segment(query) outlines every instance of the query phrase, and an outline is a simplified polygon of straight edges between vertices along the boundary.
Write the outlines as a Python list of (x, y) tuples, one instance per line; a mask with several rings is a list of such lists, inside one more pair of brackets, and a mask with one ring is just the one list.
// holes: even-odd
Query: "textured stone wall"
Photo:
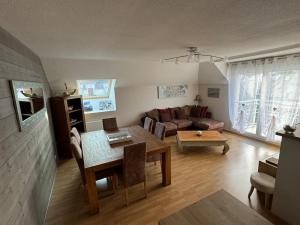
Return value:
[(50, 95), (50, 89), (40, 59), (28, 48), (0, 27), (0, 203), (0, 225), (26, 224), (31, 225), (39, 225), (43, 224), (55, 175), (56, 162), (55, 161), (55, 142), (52, 130), (49, 113), (49, 105), (47, 99), (47, 111), (39, 116), (30, 126), (21, 132), (19, 130), (14, 108), (12, 96), (9, 86), (9, 80), (23, 80), (43, 83), (45, 87), (46, 97), (48, 99)]

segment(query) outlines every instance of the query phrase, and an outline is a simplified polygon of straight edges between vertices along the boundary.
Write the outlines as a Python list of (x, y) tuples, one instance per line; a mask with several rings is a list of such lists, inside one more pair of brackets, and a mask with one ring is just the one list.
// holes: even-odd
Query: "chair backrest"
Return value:
[(80, 146), (81, 144), (81, 139), (80, 135), (78, 131), (75, 127), (73, 127), (70, 132), (72, 138), (72, 136), (74, 136), (79, 144)]
[(82, 150), (77, 141), (75, 137), (71, 137), (70, 146), (73, 154), (77, 162), (81, 175), (83, 184), (87, 183), (86, 182), (84, 167), (83, 155)]
[(116, 118), (105, 118), (107, 119), (102, 119), (103, 127), (104, 130), (107, 131), (117, 131), (118, 129)]
[(153, 120), (151, 118), (147, 117), (145, 117), (144, 124), (144, 129), (145, 129), (150, 132), (152, 132)]
[(164, 124), (159, 122), (156, 122), (155, 126), (154, 135), (159, 138), (159, 139), (164, 140), (165, 136), (166, 128)]
[(138, 143), (125, 146), (124, 149), (123, 170), (124, 183), (125, 187), (128, 187), (145, 181), (145, 175), (146, 153), (146, 144), (147, 143), (143, 142), (142, 143)]

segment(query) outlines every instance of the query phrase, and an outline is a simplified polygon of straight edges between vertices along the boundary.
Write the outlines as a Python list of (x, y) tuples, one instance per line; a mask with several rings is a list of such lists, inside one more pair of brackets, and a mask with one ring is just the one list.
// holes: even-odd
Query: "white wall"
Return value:
[[(199, 78), (199, 93), (202, 99), (201, 105), (205, 105), (208, 106), (210, 112), (212, 112), (213, 118), (217, 120), (225, 122), (225, 128), (230, 129), (230, 122), (228, 108), (228, 82), (226, 78), (225, 78), (227, 67), (225, 63), (216, 63), (204, 62), (199, 64), (199, 70), (198, 74)], [(220, 98), (208, 98), (208, 88), (220, 88)]]
[[(43, 59), (43, 64), (52, 90), (56, 92), (63, 89), (63, 83), (66, 82), (71, 87), (76, 89), (76, 80), (83, 79), (96, 79), (113, 78), (117, 79), (116, 88), (116, 97), (117, 111), (112, 113), (100, 113), (86, 114), (87, 127), (92, 130), (101, 128), (100, 124), (102, 118), (110, 116), (116, 116), (118, 121), (119, 126), (125, 126), (139, 123), (140, 118), (143, 113), (154, 108), (162, 108), (176, 106), (181, 106), (187, 104), (194, 104), (194, 99), (198, 92), (198, 64), (183, 64), (148, 62), (139, 61), (135, 62), (129, 61), (93, 60), (52, 59)], [(166, 84), (188, 84), (188, 93), (187, 97), (163, 99), (158, 99), (157, 94), (157, 85), (163, 85)], [(95, 124), (90, 122), (96, 121)]]
[[(202, 99), (202, 101), (200, 105), (203, 105), (208, 106), (209, 111), (212, 112), (213, 118), (217, 120), (222, 121), (225, 123), (225, 127), (226, 129), (230, 129), (230, 122), (228, 110), (228, 85), (226, 84), (200, 84), (199, 87), (199, 93)], [(219, 88), (220, 90), (220, 97), (218, 98), (212, 98), (208, 97), (208, 88)]]
[[(101, 128), (101, 119), (107, 117), (112, 116), (116, 116), (118, 124), (121, 126), (126, 126), (139, 123), (140, 119), (144, 112), (150, 110), (154, 108), (163, 108), (177, 106), (182, 106), (188, 104), (194, 104), (194, 99), (198, 92), (198, 85), (193, 84), (189, 84), (188, 87), (189, 88), (187, 97), (176, 98), (162, 99), (157, 98), (157, 86), (147, 86), (125, 87), (120, 87), (116, 88), (116, 93), (117, 111), (110, 113), (98, 113), (86, 114), (86, 118), (88, 122), (87, 125), (92, 130)], [(93, 127), (96, 126), (88, 123), (92, 122), (96, 120), (99, 126)]]

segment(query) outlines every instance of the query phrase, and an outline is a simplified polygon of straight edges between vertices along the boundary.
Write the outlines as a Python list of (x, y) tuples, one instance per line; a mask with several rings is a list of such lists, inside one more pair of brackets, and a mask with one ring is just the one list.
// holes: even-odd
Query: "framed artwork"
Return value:
[(157, 87), (158, 91), (158, 98), (160, 99), (168, 98), (183, 97), (187, 97), (188, 85), (172, 85), (170, 86), (159, 86)]
[(219, 98), (220, 96), (220, 88), (208, 88), (208, 97), (213, 98)]

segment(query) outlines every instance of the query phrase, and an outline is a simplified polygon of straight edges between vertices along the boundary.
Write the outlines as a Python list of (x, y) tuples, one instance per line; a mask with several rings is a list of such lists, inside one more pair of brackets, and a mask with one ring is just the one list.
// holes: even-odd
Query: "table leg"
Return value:
[(226, 154), (229, 150), (229, 146), (226, 142), (224, 145), (223, 152), (223, 154)]
[(85, 173), (86, 175), (86, 186), (90, 208), (90, 214), (95, 214), (99, 212), (99, 204), (98, 200), (96, 184), (95, 173), (92, 169), (86, 169)]
[(179, 152), (183, 152), (183, 148), (182, 144), (179, 139), (177, 134), (176, 136), (177, 144)]
[(171, 184), (171, 149), (172, 148), (168, 147), (165, 152), (162, 153), (162, 182), (163, 186), (166, 186)]

